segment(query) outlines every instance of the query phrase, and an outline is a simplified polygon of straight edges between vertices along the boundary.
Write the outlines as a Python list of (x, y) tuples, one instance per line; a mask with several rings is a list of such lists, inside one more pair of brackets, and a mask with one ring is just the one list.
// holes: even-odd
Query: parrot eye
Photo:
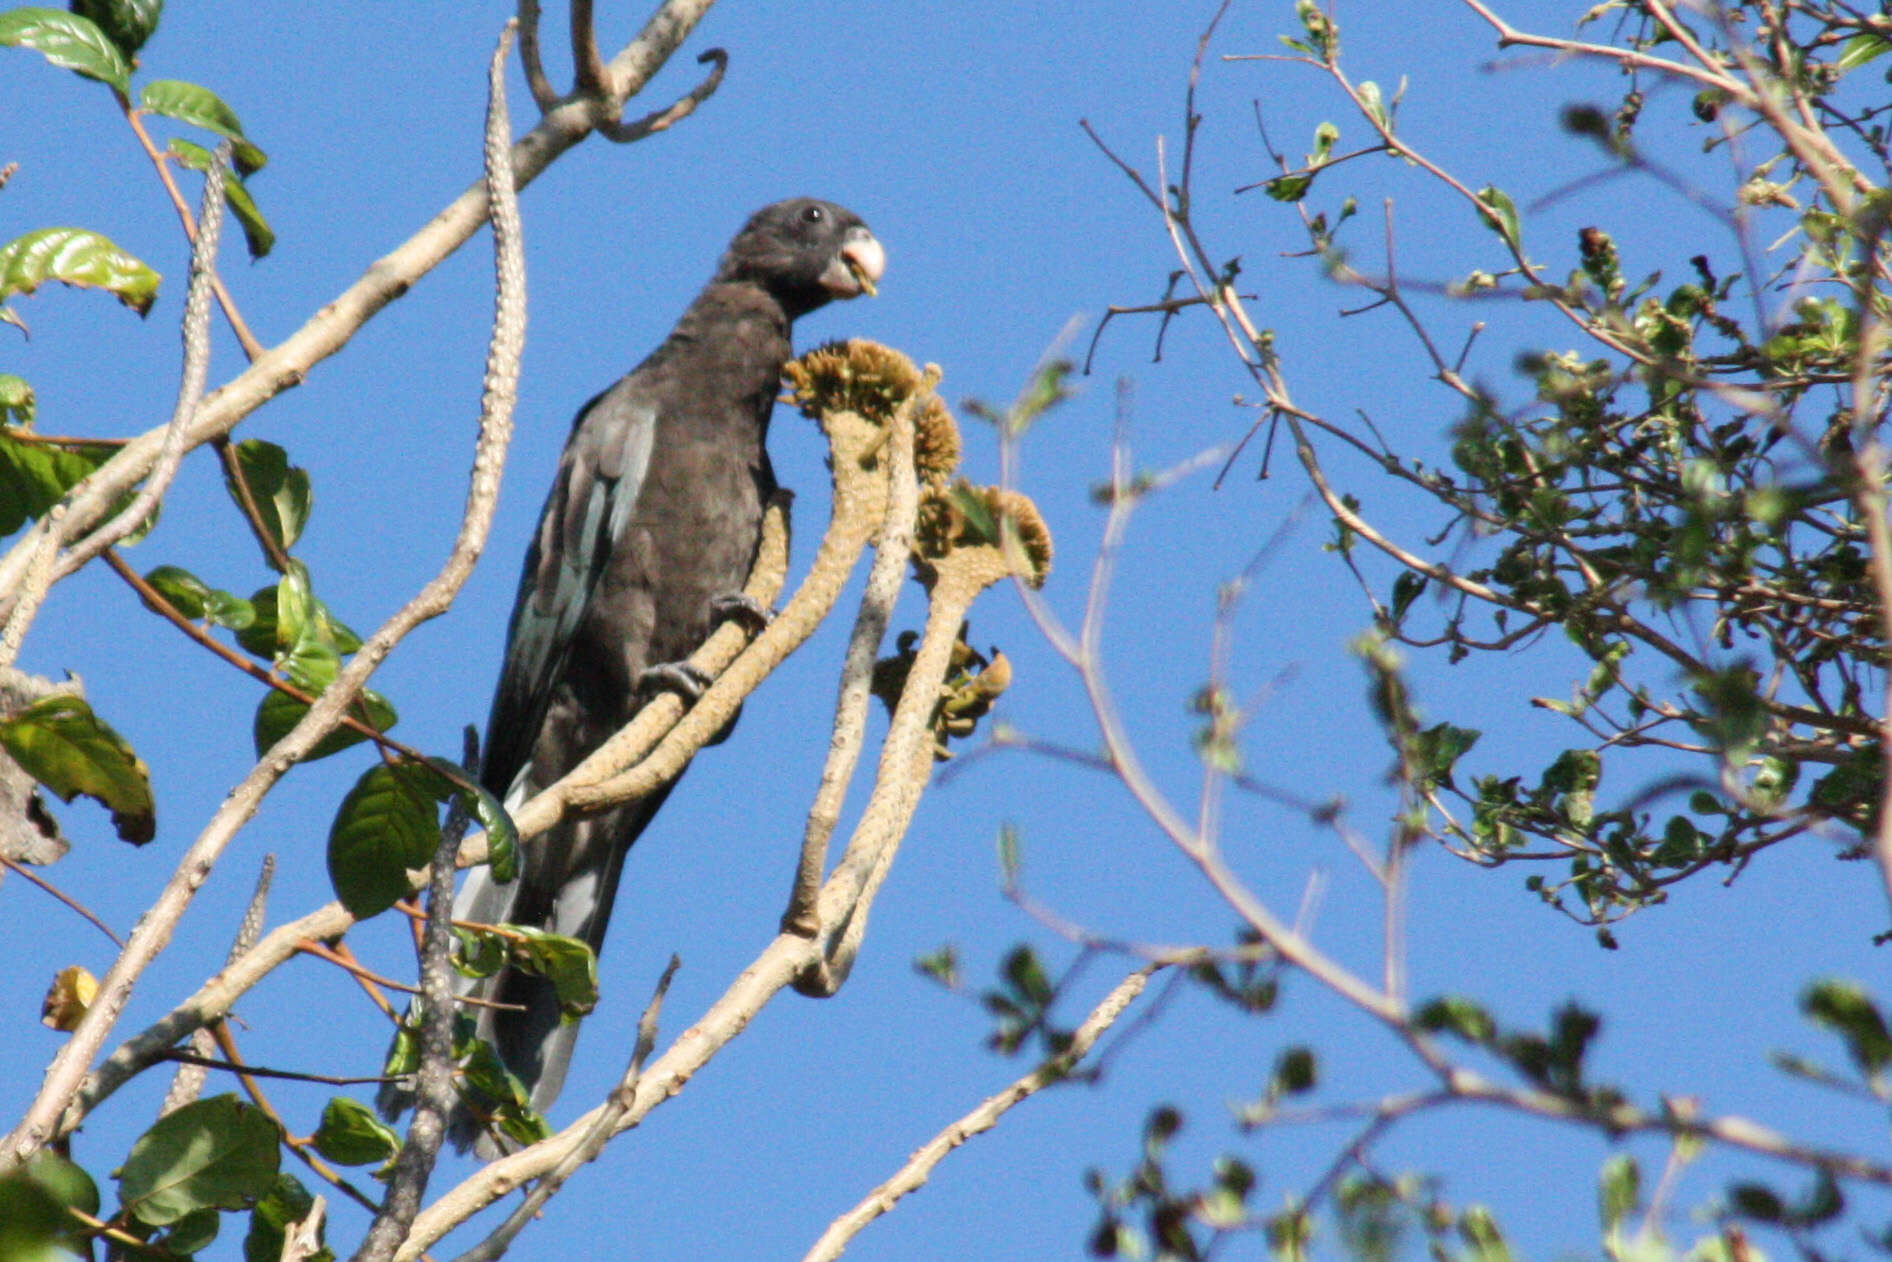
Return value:
[(810, 205), (802, 211), (801, 218), (806, 222), (811, 224), (820, 222), (826, 217), (823, 208), (817, 205)]

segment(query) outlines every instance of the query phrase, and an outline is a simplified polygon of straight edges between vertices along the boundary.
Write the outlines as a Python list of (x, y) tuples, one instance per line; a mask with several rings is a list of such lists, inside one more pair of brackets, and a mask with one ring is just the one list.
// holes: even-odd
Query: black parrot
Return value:
[[(858, 216), (833, 203), (800, 197), (758, 210), (732, 241), (713, 277), (660, 346), (640, 366), (579, 410), (525, 561), (487, 731), (480, 779), (489, 790), (514, 805), (559, 779), (632, 718), (659, 682), (689, 684), (677, 667), (702, 643), (746, 580), (757, 548), (764, 506), (777, 489), (764, 443), (795, 319), (831, 301), (873, 292), (884, 266), (883, 249)], [(536, 926), (601, 947), (626, 853), (660, 807), (668, 788), (603, 814), (564, 823), (527, 845), (519, 879), (503, 887), (477, 868), (456, 899), (455, 918)], [(576, 1039), (576, 1024), (563, 1024), (550, 982), (508, 969), (463, 989), (525, 1011), (478, 1009), (480, 1033), (493, 1041), (508, 1068), (530, 1086), (532, 1106), (541, 1111), (557, 1098)], [(463, 1116), (454, 1129), (463, 1147), (476, 1128)]]

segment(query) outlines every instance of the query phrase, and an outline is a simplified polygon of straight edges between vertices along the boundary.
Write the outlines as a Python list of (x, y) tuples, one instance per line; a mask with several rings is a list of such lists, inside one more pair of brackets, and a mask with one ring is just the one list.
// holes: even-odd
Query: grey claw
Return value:
[(773, 612), (745, 593), (733, 592), (714, 597), (710, 602), (710, 612), (714, 622), (737, 621), (743, 625), (753, 634), (758, 634), (770, 624), (774, 616)]
[(642, 672), (637, 681), (639, 692), (652, 694), (658, 691), (670, 691), (684, 699), (686, 703), (695, 703), (713, 681), (712, 676), (687, 662), (665, 663), (650, 667)]

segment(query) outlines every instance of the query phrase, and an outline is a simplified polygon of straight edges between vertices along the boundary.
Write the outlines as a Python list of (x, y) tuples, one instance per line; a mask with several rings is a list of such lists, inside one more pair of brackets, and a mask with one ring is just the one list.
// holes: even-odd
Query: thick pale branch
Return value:
[(828, 756), (805, 825), (803, 844), (789, 903), (782, 922), (783, 929), (812, 937), (819, 931), (813, 905), (825, 866), (827, 850), (864, 741), (874, 665), (911, 556), (914, 520), (918, 509), (919, 483), (913, 464), (915, 418), (934, 396), (939, 370), (930, 365), (920, 387), (901, 404), (892, 420), (887, 448), (891, 479), (879, 537), (844, 660)]

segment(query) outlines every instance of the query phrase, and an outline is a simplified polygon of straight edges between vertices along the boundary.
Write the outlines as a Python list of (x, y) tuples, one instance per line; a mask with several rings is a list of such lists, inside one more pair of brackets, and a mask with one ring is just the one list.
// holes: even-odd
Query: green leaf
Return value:
[(30, 232), (0, 247), (0, 302), (16, 294), (29, 294), (51, 279), (73, 286), (105, 289), (141, 315), (147, 314), (154, 300), (161, 280), (159, 274), (103, 236), (82, 228), (45, 228)]
[(1636, 1211), (1641, 1202), (1639, 1165), (1634, 1158), (1625, 1153), (1606, 1159), (1599, 1173), (1599, 1214), (1605, 1233), (1611, 1236), (1618, 1231), (1625, 1218)]
[(1480, 214), (1485, 223), (1495, 231), (1514, 249), (1518, 247), (1521, 240), (1519, 221), (1515, 205), (1507, 195), (1495, 186), (1488, 185), (1477, 193)]
[(1778, 1223), (1784, 1214), (1784, 1207), (1778, 1195), (1765, 1185), (1754, 1183), (1735, 1183), (1728, 1188), (1729, 1203), (1736, 1214), (1762, 1222)]
[(113, 86), (123, 95), (129, 92), (130, 65), (116, 43), (92, 20), (78, 14), (49, 8), (27, 7), (0, 12), (0, 45), (32, 48), (42, 53), (51, 63)]
[(33, 421), (36, 413), (36, 396), (29, 383), (17, 375), (0, 373), (0, 423), (16, 423), (29, 426)]
[(997, 546), (1000, 540), (997, 523), (992, 515), (984, 498), (974, 488), (961, 484), (953, 487), (949, 493), (952, 502), (962, 515), (965, 523), (964, 537), (977, 544)]
[(10, 432), (0, 428), (0, 537), (18, 531), (27, 521), (37, 519), (65, 497), (70, 490), (112, 456), (118, 448), (102, 445), (57, 446), (23, 441)]
[[(263, 440), (251, 439), (234, 444), (232, 452), (265, 529), (284, 553), (291, 550), (301, 534), (311, 512), (312, 496), (309, 476), (304, 469), (290, 465), (285, 450)], [(240, 508), (242, 503), (235, 479), (226, 474), (226, 489)]]
[(1840, 1036), (1857, 1066), (1868, 1075), (1876, 1075), (1892, 1061), (1892, 1039), (1883, 1016), (1869, 994), (1855, 982), (1839, 979), (1824, 979), (1811, 985), (1802, 996), (1801, 1007), (1804, 1014), (1813, 1022)]
[(946, 943), (933, 953), (916, 957), (913, 962), (914, 969), (949, 989), (957, 989), (961, 983), (957, 948), (951, 943)]
[(121, 839), (139, 845), (151, 840), (155, 832), (155, 806), (145, 765), (122, 738), (94, 714), (84, 699), (66, 693), (41, 699), (9, 719), (0, 720), (0, 745), (33, 777), (67, 803), (80, 793), (95, 799), (112, 812), (114, 826)]
[(356, 919), (364, 919), (380, 913), (409, 892), (408, 870), (427, 865), (439, 840), (432, 771), (412, 766), (377, 763), (366, 771), (343, 800), (332, 825), (327, 850), (327, 865), (331, 883), (341, 902)]
[[(256, 1205), (251, 1215), (251, 1224), (243, 1245), (244, 1262), (279, 1262), (288, 1225), (304, 1221), (313, 1207), (313, 1198), (293, 1175), (279, 1173), (273, 1187)], [(334, 1262), (334, 1254), (325, 1245), (306, 1262)]]
[(186, 1215), (175, 1223), (153, 1243), (182, 1258), (188, 1257), (209, 1247), (216, 1239), (219, 1231), (221, 1215), (216, 1208), (205, 1208)]
[(454, 968), (462, 976), (475, 979), (493, 976), (506, 964), (509, 954), (509, 943), (500, 933), (455, 926), (452, 931), (458, 945), (451, 958)]
[(1038, 1008), (1044, 1008), (1052, 1002), (1054, 995), (1053, 989), (1040, 961), (1029, 945), (1020, 944), (1009, 952), (1002, 964), (1003, 976), (1019, 999)]
[(1871, 62), (1892, 49), (1892, 42), (1877, 34), (1863, 33), (1848, 39), (1842, 47), (1836, 66), (1842, 74), (1849, 72)]
[(349, 1097), (335, 1097), (330, 1099), (324, 1109), (320, 1126), (312, 1137), (315, 1147), (324, 1156), (340, 1165), (357, 1166), (386, 1161), (399, 1151), (402, 1143), (395, 1131), (380, 1120), (370, 1108)]
[(1314, 1052), (1305, 1046), (1295, 1046), (1284, 1050), (1277, 1058), (1268, 1088), (1268, 1094), (1271, 1099), (1304, 1093), (1313, 1089), (1318, 1082), (1318, 1064)]
[[(232, 212), (236, 214), (245, 234), (247, 249), (252, 259), (263, 258), (273, 249), (275, 235), (254, 200), (241, 176), (235, 173), (227, 173), (225, 183), (225, 201)], [(178, 138), (173, 138), (167, 142), (167, 151), (184, 167), (202, 172), (208, 170), (212, 159), (211, 152), (200, 145)]]
[(141, 91), (140, 104), (143, 109), (219, 134), (232, 142), (232, 158), (238, 173), (244, 177), (253, 174), (266, 164), (267, 156), (246, 137), (236, 113), (214, 93), (196, 84), (173, 80), (155, 80), (146, 84)]
[(68, 1228), (72, 1221), (60, 1199), (27, 1174), (22, 1173), (0, 1178), (0, 1257), (12, 1262), (71, 1262), (75, 1254), (84, 1256)]
[(1286, 203), (1293, 203), (1301, 201), (1310, 189), (1313, 181), (1313, 176), (1305, 174), (1276, 177), (1265, 182), (1263, 188), (1267, 196), (1274, 200)]
[(154, 1226), (169, 1225), (202, 1208), (241, 1210), (274, 1188), (280, 1160), (280, 1135), (277, 1125), (259, 1110), (238, 1100), (232, 1093), (188, 1103), (159, 1120), (133, 1146), (119, 1174), (121, 1203), (143, 1223)]
[(1412, 757), (1421, 780), (1427, 785), (1450, 784), (1452, 770), (1457, 760), (1474, 746), (1482, 734), (1478, 730), (1460, 728), (1448, 723), (1440, 723), (1415, 733), (1412, 743)]
[(203, 617), (211, 599), (211, 589), (198, 577), (180, 567), (163, 565), (146, 572), (145, 579), (177, 612), (190, 619), (199, 619)]
[[(247, 602), (252, 608), (252, 622), (238, 630), (237, 641), (247, 650), (263, 659), (291, 661), (300, 652), (305, 658), (312, 654), (348, 655), (360, 649), (362, 641), (352, 629), (335, 618), (326, 606), (310, 594), (308, 572), (301, 562), (291, 560), (291, 572), (275, 585), (257, 590)], [(278, 616), (285, 589), (289, 596), (290, 622), (284, 626)], [(298, 667), (306, 672), (313, 669), (312, 660)], [(331, 672), (321, 685), (334, 678)]]
[(1362, 108), (1376, 123), (1388, 133), (1392, 132), (1392, 118), (1384, 103), (1381, 90), (1375, 81), (1366, 80), (1359, 83), (1356, 90)]
[(458, 799), (466, 811), (486, 832), (493, 879), (501, 884), (510, 883), (517, 875), (519, 850), (517, 829), (500, 800), (462, 768), (443, 758), (430, 758), (429, 763), (450, 788), (443, 800)]
[(1409, 570), (1401, 573), (1395, 580), (1392, 593), (1391, 618), (1394, 623), (1400, 622), (1412, 604), (1425, 589), (1428, 583), (1428, 578)]
[[(272, 688), (263, 697), (253, 718), (253, 740), (259, 758), (268, 751), (300, 721), (310, 707), (285, 693)], [(348, 712), (381, 732), (391, 729), (399, 719), (395, 709), (384, 697), (370, 689), (363, 689)], [(318, 742), (302, 761), (312, 762), (349, 748), (367, 739), (364, 735), (347, 726), (338, 726)]]
[(515, 965), (528, 973), (545, 977), (552, 982), (564, 1018), (569, 1021), (590, 1012), (597, 1003), (596, 956), (590, 946), (580, 940), (524, 926), (509, 925), (506, 930), (520, 939), (513, 947)]
[(1413, 1021), (1418, 1028), (1430, 1032), (1451, 1033), (1471, 1043), (1480, 1044), (1490, 1041), (1496, 1035), (1496, 1024), (1486, 1010), (1473, 1000), (1459, 996), (1441, 996), (1422, 1005), (1414, 1015)]
[[(26, 1163), (23, 1169), (26, 1176), (39, 1184), (62, 1205), (71, 1207), (88, 1215), (97, 1216), (100, 1205), (100, 1194), (90, 1175), (74, 1162), (47, 1149), (39, 1149)], [(0, 1257), (8, 1256), (0, 1249)]]
[(93, 21), (127, 55), (135, 54), (145, 43), (158, 26), (164, 0), (71, 0), (70, 10)]

